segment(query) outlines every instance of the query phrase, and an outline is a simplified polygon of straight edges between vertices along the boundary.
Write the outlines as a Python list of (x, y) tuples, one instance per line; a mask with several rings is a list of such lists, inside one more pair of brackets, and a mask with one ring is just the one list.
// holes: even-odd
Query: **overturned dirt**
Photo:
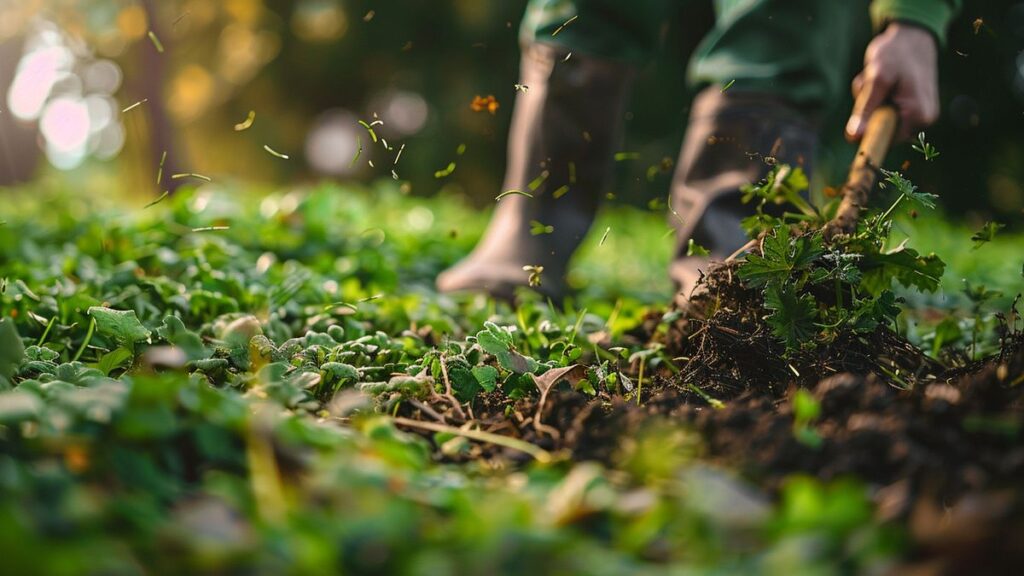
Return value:
[[(481, 430), (521, 440), (552, 452), (613, 465), (622, 455), (621, 447), (653, 421), (668, 421), (699, 433), (702, 458), (733, 468), (771, 494), (792, 474), (808, 474), (823, 480), (854, 476), (871, 488), (880, 520), (898, 522), (909, 529), (926, 574), (1003, 573), (1003, 566), (1018, 566), (1024, 546), (1024, 361), (1024, 334), (1007, 329), (1001, 355), (950, 371), (885, 326), (867, 334), (839, 334), (834, 341), (810, 350), (788, 354), (766, 329), (759, 297), (733, 278), (727, 266), (714, 271), (666, 329), (662, 314), (653, 314), (631, 336), (662, 345), (682, 366), (675, 372), (662, 369), (645, 382), (640, 399), (599, 393), (595, 398), (572, 390), (564, 383), (541, 401), (536, 398), (512, 400), (498, 393), (483, 396), (474, 403), (472, 425)], [(474, 443), (456, 452), (438, 449), (438, 458), (457, 461), (488, 459), (512, 462), (529, 460), (524, 453), (484, 443)], [(810, 392), (819, 407), (816, 417), (797, 427), (792, 398), (801, 388)], [(446, 412), (441, 404), (432, 415), (407, 405), (401, 409), (406, 417), (428, 420)], [(723, 401), (717, 409), (708, 398)]]
[[(842, 373), (871, 374), (905, 388), (933, 380), (943, 372), (944, 368), (887, 326), (880, 326), (870, 333), (839, 332), (833, 340), (813, 348), (789, 353), (771, 333), (764, 319), (767, 313), (763, 307), (761, 294), (740, 282), (735, 273), (739, 263), (714, 263), (697, 288), (676, 310), (678, 317), (665, 332), (659, 333), (655, 325), (661, 319), (652, 316), (639, 330), (648, 332), (650, 338), (663, 344), (671, 355), (685, 360), (679, 378), (683, 381), (693, 383), (713, 396), (730, 398), (751, 390), (780, 396), (791, 385), (810, 387), (823, 379)], [(816, 299), (829, 305), (835, 304), (831, 293), (816, 294)]]
[[(1018, 336), (1002, 353), (968, 374), (903, 390), (873, 374), (838, 373), (809, 387), (821, 410), (810, 426), (820, 441), (809, 442), (795, 433), (791, 396), (796, 387), (777, 393), (751, 388), (731, 398), (717, 409), (675, 379), (657, 378), (645, 387), (642, 402), (603, 394), (593, 397), (566, 389), (550, 394), (537, 417), (538, 402), (534, 397), (513, 401), (495, 393), (481, 398), (475, 410), (475, 422), (484, 430), (524, 440), (550, 451), (570, 451), (574, 459), (612, 462), (621, 439), (631, 436), (650, 418), (664, 417), (700, 432), (707, 457), (738, 467), (749, 477), (772, 489), (791, 473), (808, 473), (824, 479), (852, 475), (880, 488), (899, 482), (906, 502), (891, 501), (886, 513), (894, 517), (905, 516), (915, 496), (924, 494), (938, 501), (948, 501), (968, 492), (996, 488), (1024, 479), (1024, 354), (1024, 340)], [(446, 456), (457, 459), (501, 456), (515, 460), (527, 457), (482, 443), (466, 454)], [(421, 418), (429, 417), (408, 406), (403, 415)]]
[[(748, 388), (728, 400), (722, 408), (714, 408), (676, 379), (655, 378), (639, 404), (633, 399), (603, 395), (592, 397), (566, 389), (549, 395), (538, 416), (536, 398), (513, 401), (495, 394), (480, 400), (474, 414), (480, 429), (524, 440), (551, 451), (571, 454), (572, 459), (612, 463), (622, 455), (621, 447), (654, 420), (675, 422), (700, 434), (703, 459), (738, 469), (743, 476), (773, 494), (791, 474), (808, 474), (824, 480), (846, 477), (858, 478), (870, 487), (880, 521), (905, 525), (914, 543), (914, 556), (897, 571), (921, 569), (921, 574), (1005, 574), (1024, 563), (1024, 364), (1024, 336), (1017, 334), (1000, 355), (978, 365), (969, 373), (940, 377), (909, 389), (901, 389), (873, 374), (837, 373), (808, 387), (820, 406), (820, 413), (810, 424), (815, 443), (795, 433), (792, 395), (798, 388), (792, 385), (786, 390)], [(529, 459), (523, 453), (475, 442), (467, 452), (437, 455), (445, 460), (494, 459), (509, 462)], [(408, 416), (425, 417), (412, 411)]]

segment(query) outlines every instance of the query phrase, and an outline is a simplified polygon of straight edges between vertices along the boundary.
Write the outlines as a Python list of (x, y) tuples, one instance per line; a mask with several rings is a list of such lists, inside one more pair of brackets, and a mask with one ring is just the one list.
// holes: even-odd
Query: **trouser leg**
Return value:
[(526, 285), (530, 275), (523, 266), (543, 266), (539, 288), (543, 294), (560, 299), (566, 293), (565, 274), (569, 259), (590, 228), (611, 171), (611, 162), (621, 129), (621, 120), (633, 74), (631, 66), (605, 59), (575, 54), (566, 62), (567, 49), (550, 45), (536, 43), (524, 49), (520, 82), (529, 89), (517, 95), (508, 145), (508, 159), (503, 191), (516, 190), (532, 195), (510, 194), (500, 200), (487, 230), (472, 254), (437, 278), (441, 292), (478, 291), (509, 299), (517, 287)]
[(751, 206), (742, 204), (740, 188), (763, 178), (771, 168), (764, 158), (773, 156), (778, 162), (799, 166), (809, 173), (817, 142), (817, 129), (806, 115), (777, 97), (768, 94), (741, 92), (723, 94), (718, 87), (709, 87), (699, 94), (692, 108), (689, 126), (671, 188), (672, 206), (679, 218), (672, 216), (677, 235), (675, 255), (670, 267), (670, 275), (684, 297), (690, 292), (706, 267), (709, 257), (686, 256), (690, 239), (711, 252), (710, 259), (722, 260), (748, 241), (739, 223), (751, 213)]

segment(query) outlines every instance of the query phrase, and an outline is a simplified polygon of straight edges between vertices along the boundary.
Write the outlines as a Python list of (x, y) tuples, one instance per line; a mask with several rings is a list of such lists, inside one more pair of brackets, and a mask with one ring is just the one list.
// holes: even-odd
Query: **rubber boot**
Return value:
[(518, 287), (527, 286), (531, 275), (523, 266), (543, 266), (537, 291), (558, 301), (567, 294), (565, 276), (569, 259), (591, 227), (611, 172), (612, 158), (620, 136), (623, 112), (634, 73), (627, 65), (577, 54), (566, 60), (569, 53), (556, 46), (535, 43), (522, 51), (521, 84), (526, 88), (517, 95), (508, 144), (506, 175), (502, 192), (516, 190), (532, 195), (509, 194), (500, 200), (484, 236), (469, 256), (439, 276), (436, 284), (441, 292), (481, 292), (511, 301)]
[[(775, 162), (799, 166), (809, 175), (818, 140), (816, 124), (810, 116), (773, 95), (747, 92), (723, 93), (716, 87), (710, 87), (699, 94), (693, 105), (688, 129), (672, 184), (672, 206), (680, 218), (672, 217), (677, 229), (677, 245), (669, 273), (677, 288), (676, 303), (683, 303), (691, 294), (710, 260), (724, 260), (749, 241), (739, 222), (753, 213), (753, 206), (742, 204), (740, 187), (763, 180)], [(687, 256), (690, 239), (710, 252), (710, 257)]]

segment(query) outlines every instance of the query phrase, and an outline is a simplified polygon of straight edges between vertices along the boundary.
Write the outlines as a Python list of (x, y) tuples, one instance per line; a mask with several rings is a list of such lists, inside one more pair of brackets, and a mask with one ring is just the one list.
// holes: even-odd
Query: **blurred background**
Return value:
[[(30, 181), (71, 187), (85, 194), (107, 194), (116, 189), (151, 198), (191, 178), (171, 180), (168, 175), (194, 172), (218, 181), (290, 185), (327, 178), (363, 181), (395, 179), (407, 194), (461, 194), (484, 206), (501, 190), (505, 140), (517, 78), (518, 25), (526, 0), (25, 0), (0, 0), (0, 188)], [(1024, 1), (968, 0), (941, 56), (943, 117), (927, 134), (942, 158), (927, 164), (907, 146), (900, 147), (893, 162), (911, 161), (909, 174), (924, 190), (941, 194), (947, 213), (974, 222), (992, 218), (1021, 229), (1024, 215)], [(615, 201), (661, 209), (682, 135), (691, 94), (683, 80), (686, 59), (711, 20), (710, 2), (689, 2), (685, 16), (668, 29), (663, 53), (643, 71), (627, 116), (628, 134), (623, 148), (639, 156), (617, 164)], [(836, 137), (825, 148), (819, 186), (840, 182), (852, 151), (839, 139), (846, 103), (836, 103), (837, 115), (825, 133)], [(473, 106), (474, 98), (494, 96), (491, 105)]]

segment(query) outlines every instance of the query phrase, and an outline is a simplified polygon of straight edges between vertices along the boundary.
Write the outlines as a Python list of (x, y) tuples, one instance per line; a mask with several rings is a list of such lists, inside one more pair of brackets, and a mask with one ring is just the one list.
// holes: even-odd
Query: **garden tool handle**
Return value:
[(879, 169), (883, 162), (893, 140), (899, 121), (899, 114), (892, 105), (883, 105), (874, 110), (869, 119), (862, 139), (845, 184), (842, 190), (843, 197), (836, 215), (825, 227), (825, 237), (830, 239), (837, 235), (854, 233), (862, 209), (866, 206), (869, 194), (877, 179)]

